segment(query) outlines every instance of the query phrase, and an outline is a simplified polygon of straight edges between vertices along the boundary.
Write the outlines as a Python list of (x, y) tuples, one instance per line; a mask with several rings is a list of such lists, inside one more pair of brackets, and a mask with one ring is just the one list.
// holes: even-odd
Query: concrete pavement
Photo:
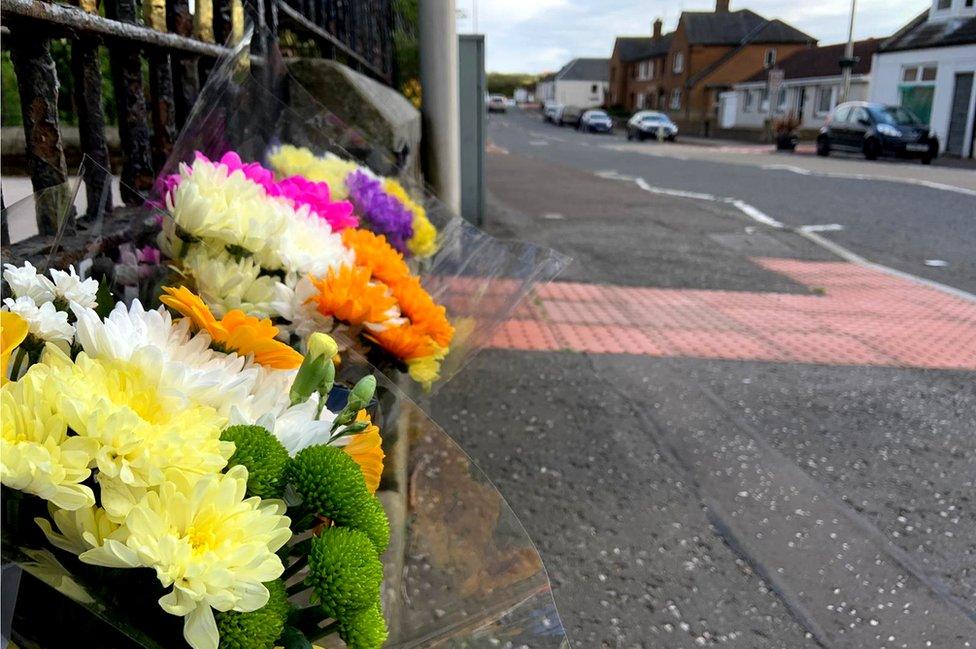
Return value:
[(541, 290), (496, 337), (495, 345), (436, 395), (433, 411), (501, 489), (537, 542), (553, 577), (556, 600), (576, 647), (968, 647), (976, 635), (976, 523), (971, 498), (976, 467), (976, 373), (976, 305), (937, 288), (847, 262), (795, 232), (758, 223), (733, 203), (646, 191), (634, 183), (596, 174), (609, 168), (603, 156), (565, 155), (570, 143), (524, 144), (526, 155), (495, 140), (497, 150), (489, 155), (490, 231), (546, 243), (576, 258), (561, 282)]

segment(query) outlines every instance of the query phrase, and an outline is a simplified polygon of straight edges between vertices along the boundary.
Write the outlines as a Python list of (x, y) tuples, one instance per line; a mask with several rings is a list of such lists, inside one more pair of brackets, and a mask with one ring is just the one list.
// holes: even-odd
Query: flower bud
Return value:
[(324, 357), (331, 360), (339, 351), (338, 345), (334, 339), (330, 336), (320, 332), (311, 335), (308, 342), (308, 353), (312, 358)]

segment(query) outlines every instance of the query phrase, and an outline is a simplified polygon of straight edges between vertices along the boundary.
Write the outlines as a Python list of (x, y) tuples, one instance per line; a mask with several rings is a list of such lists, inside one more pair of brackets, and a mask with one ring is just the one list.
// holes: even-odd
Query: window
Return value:
[(816, 108), (816, 114), (821, 115), (829, 113), (834, 106), (836, 87), (832, 86), (820, 86), (818, 90)]
[(744, 92), (744, 112), (753, 112), (755, 105), (755, 93), (749, 89)]
[(769, 92), (768, 88), (764, 88), (760, 93), (760, 102), (759, 106), (761, 112), (768, 113), (769, 109)]
[(673, 60), (673, 72), (676, 74), (683, 72), (684, 62), (684, 57), (682, 52), (675, 52)]
[(849, 121), (852, 123), (859, 125), (865, 125), (870, 122), (869, 114), (865, 108), (861, 107), (857, 107), (853, 112)]
[(591, 87), (591, 94), (596, 94), (598, 91), (598, 85), (596, 84), (592, 84)]
[(778, 112), (785, 112), (787, 105), (788, 93), (787, 88), (781, 87), (778, 92), (777, 101), (776, 107)]
[(943, 10), (951, 8), (951, 0), (938, 0), (937, 10)]
[(929, 64), (914, 65), (903, 67), (902, 83), (899, 87), (900, 105), (914, 113), (925, 123), (929, 123), (934, 99), (935, 85), (937, 74), (937, 65), (929, 63)]
[(681, 106), (681, 88), (674, 88), (671, 95), (670, 108), (672, 110), (680, 110)]
[(645, 108), (645, 93), (637, 93), (637, 100), (636, 109), (639, 110)]
[(771, 69), (775, 66), (777, 58), (777, 49), (771, 48), (764, 51), (764, 67), (767, 69)]
[(851, 112), (852, 107), (849, 105), (844, 105), (837, 109), (834, 115), (833, 122), (838, 123), (843, 123), (847, 122)]

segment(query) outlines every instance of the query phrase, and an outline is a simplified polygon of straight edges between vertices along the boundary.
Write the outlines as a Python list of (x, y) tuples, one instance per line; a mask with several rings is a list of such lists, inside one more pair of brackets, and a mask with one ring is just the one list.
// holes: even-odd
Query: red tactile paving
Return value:
[[(788, 259), (757, 258), (753, 261), (771, 271), (781, 273), (817, 291), (809, 295), (648, 288), (562, 282), (540, 287), (496, 333), (490, 346), (503, 349), (582, 352), (846, 365), (869, 365), (976, 370), (976, 303), (872, 268), (844, 262), (810, 262)], [(497, 309), (517, 290), (517, 285), (488, 287), (471, 279), (450, 286), (455, 300), (462, 304), (466, 296)]]

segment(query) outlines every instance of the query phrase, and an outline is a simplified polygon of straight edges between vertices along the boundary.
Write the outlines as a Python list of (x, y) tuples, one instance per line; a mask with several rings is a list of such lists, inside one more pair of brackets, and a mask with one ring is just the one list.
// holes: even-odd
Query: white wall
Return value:
[[(903, 68), (908, 65), (935, 64), (937, 69), (930, 126), (937, 132), (941, 148), (944, 152), (947, 137), (956, 73), (976, 72), (976, 44), (955, 47), (923, 49), (876, 54), (873, 63), (872, 80), (870, 97), (871, 101), (897, 105), (900, 101), (900, 90)], [(973, 112), (976, 108), (976, 83), (970, 100), (970, 109), (963, 153), (964, 157), (970, 155), (971, 129)]]
[[(824, 123), (829, 112), (818, 112), (818, 92), (820, 87), (826, 87), (832, 90), (831, 108), (837, 104), (841, 85), (841, 77), (788, 81), (783, 84), (787, 89), (787, 102), (785, 110), (774, 112), (774, 118), (790, 112), (796, 112), (800, 102), (800, 92), (805, 93), (800, 129), (819, 129)], [(736, 105), (735, 128), (762, 128), (768, 116), (768, 107), (764, 104), (760, 106), (759, 97), (754, 97), (750, 111), (745, 110), (747, 92), (761, 93), (766, 84), (735, 85)], [(867, 99), (869, 92), (868, 78), (864, 76), (852, 77), (850, 101)]]
[[(583, 108), (601, 107), (610, 84), (605, 81), (576, 81), (556, 80), (555, 85), (555, 100), (565, 106), (577, 106)], [(593, 92), (593, 86), (596, 86), (596, 92)]]
[(549, 104), (555, 102), (555, 87), (552, 80), (547, 80), (545, 81), (541, 81), (537, 83), (535, 93), (538, 100), (539, 101), (544, 104)]

